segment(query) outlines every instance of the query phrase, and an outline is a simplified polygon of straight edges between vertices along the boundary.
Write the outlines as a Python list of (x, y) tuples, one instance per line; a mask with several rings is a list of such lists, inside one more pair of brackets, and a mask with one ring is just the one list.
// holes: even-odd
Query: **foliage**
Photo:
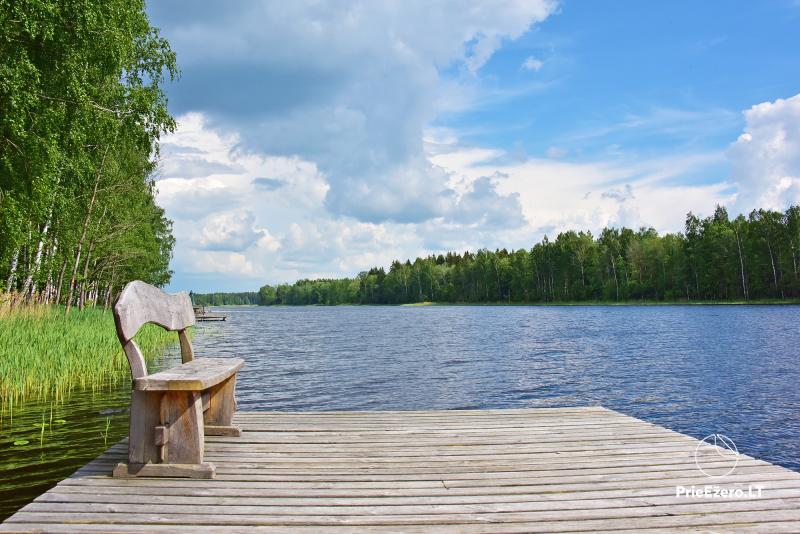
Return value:
[(199, 294), (192, 294), (193, 302), (198, 305), (212, 306), (235, 305), (256, 305), (260, 303), (259, 297), (259, 293), (254, 292), (222, 293)]
[(388, 271), (377, 267), (361, 273), (356, 278), (301, 280), (291, 285), (263, 286), (258, 293), (258, 304), (393, 304), (427, 302), (466, 302), (473, 303), (514, 302), (657, 301), (719, 301), (800, 298), (800, 207), (794, 205), (785, 212), (754, 210), (747, 218), (740, 216), (731, 221), (724, 207), (717, 207), (713, 216), (701, 219), (691, 213), (687, 215), (685, 233), (659, 235), (654, 229), (605, 228), (596, 239), (590, 232), (563, 231), (552, 241), (546, 236), (529, 250), (521, 249), (439, 254), (404, 262), (394, 260)]
[(146, 17), (143, 0), (0, 0), (0, 288), (42, 301), (84, 306), (102, 299), (107, 304), (115, 290), (135, 278), (161, 285), (169, 281), (168, 265), (173, 245), (170, 222), (154, 201), (154, 179), (159, 135), (174, 128), (174, 122), (167, 112), (163, 83), (177, 74), (174, 53)]
[[(112, 314), (98, 309), (87, 309), (65, 316), (60, 309), (53, 306), (28, 304), (11, 307), (0, 303), (0, 403), (4, 405), (37, 398), (61, 398), (74, 389), (99, 388), (129, 377), (128, 363), (117, 338)], [(159, 355), (165, 346), (177, 341), (177, 335), (154, 325), (147, 325), (135, 336), (148, 361)]]

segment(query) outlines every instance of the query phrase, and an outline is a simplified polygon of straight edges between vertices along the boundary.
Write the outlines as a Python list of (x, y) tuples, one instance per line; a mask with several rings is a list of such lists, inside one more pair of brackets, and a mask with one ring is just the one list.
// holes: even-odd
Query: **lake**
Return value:
[[(800, 471), (800, 307), (796, 306), (499, 306), (351, 307), (224, 308), (229, 320), (223, 323), (200, 323), (193, 342), (198, 356), (239, 356), (247, 360), (237, 385), (239, 410), (384, 410), (506, 408), (601, 405), (700, 438), (716, 432), (729, 436), (742, 452)], [(0, 517), (5, 517), (126, 434), (128, 383), (101, 392), (75, 394), (65, 405), (31, 404), (16, 412), (12, 430), (5, 413), (0, 423)], [(173, 347), (157, 366), (172, 366), (180, 357)], [(11, 443), (24, 438), (31, 442), (22, 448)]]

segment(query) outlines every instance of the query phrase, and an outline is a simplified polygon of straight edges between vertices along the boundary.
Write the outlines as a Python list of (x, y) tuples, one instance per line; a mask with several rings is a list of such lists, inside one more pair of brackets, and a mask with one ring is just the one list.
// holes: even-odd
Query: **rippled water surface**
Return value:
[[(194, 339), (197, 356), (242, 356), (246, 361), (237, 385), (240, 410), (384, 410), (535, 407), (600, 405), (701, 438), (716, 432), (730, 436), (741, 451), (798, 470), (800, 464), (800, 306), (504, 307), (292, 307), (223, 309), (227, 322), (201, 324)], [(24, 450), (13, 450), (5, 419), (0, 436), (0, 484), (27, 479), (33, 496), (70, 472), (66, 464), (80, 465), (103, 448), (102, 432), (109, 423), (114, 442), (125, 433), (126, 412), (112, 411), (125, 408), (128, 392), (118, 388), (115, 393), (91, 397), (91, 402), (79, 396), (59, 412), (66, 423), (49, 427), (54, 445), (40, 447), (37, 440)], [(40, 406), (29, 408), (28, 434), (38, 436), (41, 428), (33, 426), (48, 408)], [(90, 440), (92, 446), (80, 447), (80, 439)], [(165, 364), (177, 358), (173, 350)]]
[(535, 407), (601, 405), (701, 438), (717, 432), (730, 436), (742, 451), (800, 470), (800, 306), (455, 307), (427, 307), (292, 307), (228, 309), (228, 321), (197, 338), (198, 353), (243, 356), (247, 363), (240, 375), (238, 393), (241, 410), (384, 410)]

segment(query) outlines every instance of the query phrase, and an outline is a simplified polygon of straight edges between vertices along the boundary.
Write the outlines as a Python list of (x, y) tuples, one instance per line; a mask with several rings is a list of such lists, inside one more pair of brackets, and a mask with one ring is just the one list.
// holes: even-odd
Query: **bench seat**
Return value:
[(198, 358), (164, 371), (134, 379), (134, 389), (142, 391), (202, 391), (217, 385), (236, 373), (244, 364), (244, 360), (240, 358)]

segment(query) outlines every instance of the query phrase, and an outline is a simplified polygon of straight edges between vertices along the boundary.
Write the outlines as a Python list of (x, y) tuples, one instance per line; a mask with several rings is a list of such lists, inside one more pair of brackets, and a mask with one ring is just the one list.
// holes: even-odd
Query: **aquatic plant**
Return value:
[[(57, 402), (74, 389), (98, 389), (114, 385), (130, 378), (128, 364), (117, 338), (112, 313), (98, 309), (85, 309), (65, 316), (62, 308), (40, 305), (26, 305), (0, 309), (0, 405), (0, 409), (7, 417), (15, 404), (34, 399), (50, 399)], [(154, 325), (146, 325), (135, 338), (149, 361), (161, 354), (165, 346), (176, 342), (177, 336)]]

